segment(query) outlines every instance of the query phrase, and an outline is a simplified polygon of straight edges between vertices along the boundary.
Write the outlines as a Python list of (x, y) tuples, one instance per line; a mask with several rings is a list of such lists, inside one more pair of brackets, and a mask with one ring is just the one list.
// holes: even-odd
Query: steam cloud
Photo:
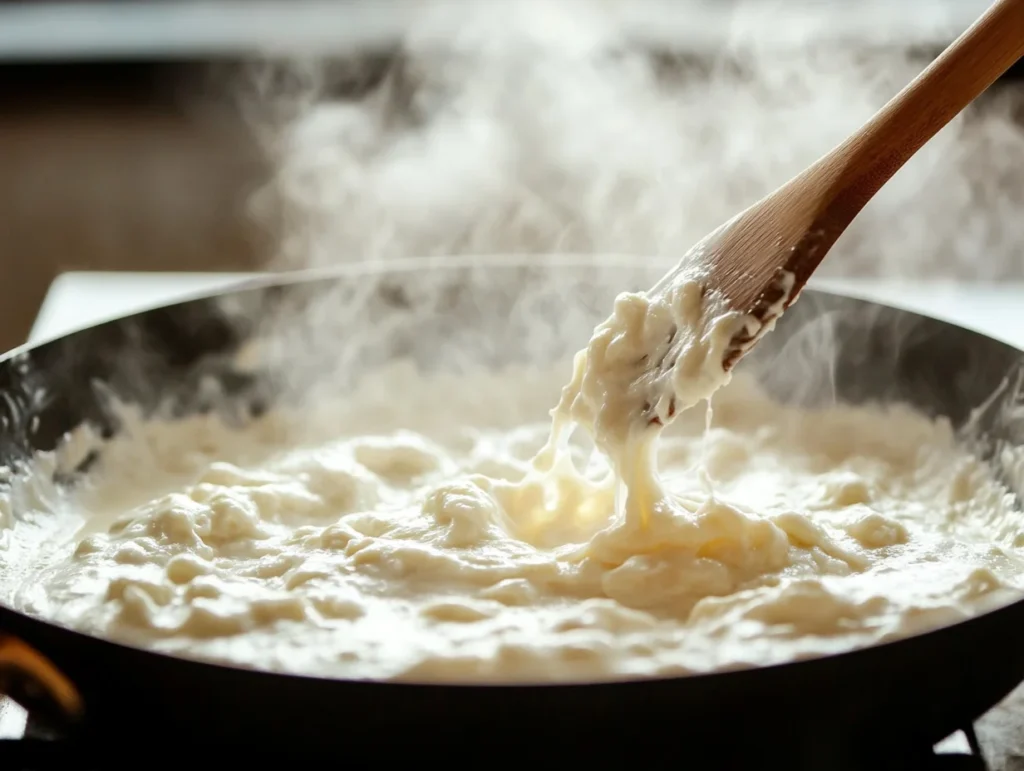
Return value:
[[(861, 123), (927, 64), (928, 57), (897, 47), (807, 42), (802, 45), (770, 45), (751, 22), (765, 5), (751, 3), (736, 8), (730, 44), (708, 57), (653, 50), (628, 41), (613, 20), (621, 2), (426, 3), (383, 76), (357, 96), (338, 96), (332, 88), (373, 68), (359, 55), (342, 68), (292, 67), (286, 80), (262, 95), (285, 119), (262, 125), (277, 173), (262, 202), (281, 216), (282, 243), (273, 269), (327, 267), (350, 261), (447, 254), (554, 253), (624, 253), (672, 258), (737, 211), (789, 178)], [(868, 207), (825, 262), (821, 274), (999, 279), (1023, 275), (1024, 133), (1015, 118), (1023, 106), (1020, 96), (1005, 89), (987, 96), (914, 158)]]

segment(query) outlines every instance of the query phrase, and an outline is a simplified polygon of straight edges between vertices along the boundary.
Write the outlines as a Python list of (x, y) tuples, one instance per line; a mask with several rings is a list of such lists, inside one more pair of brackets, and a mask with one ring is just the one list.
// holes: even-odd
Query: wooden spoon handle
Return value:
[(883, 185), (930, 139), (1024, 55), (1024, 0), (996, 0), (985, 13), (918, 76), (892, 99), (860, 130), (809, 169), (806, 173), (817, 177), (816, 182), (830, 188), (833, 194), (825, 196), (828, 210), (823, 218), (843, 229)]

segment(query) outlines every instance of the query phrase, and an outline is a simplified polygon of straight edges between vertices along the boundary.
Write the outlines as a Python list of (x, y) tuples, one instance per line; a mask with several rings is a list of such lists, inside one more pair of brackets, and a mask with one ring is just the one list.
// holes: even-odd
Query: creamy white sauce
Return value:
[(680, 413), (711, 397), (731, 377), (722, 365), (738, 334), (755, 330), (758, 322), (730, 309), (720, 297), (707, 291), (704, 277), (685, 260), (648, 293), (623, 293), (616, 298), (613, 314), (596, 328), (588, 346), (574, 357), (573, 376), (552, 413), (553, 425), (548, 444), (538, 457), (536, 464), (547, 470), (557, 466), (574, 425), (583, 428), (610, 462), (615, 477), (622, 482), (625, 499), (622, 508), (625, 522), (646, 529), (655, 514), (673, 515), (671, 502), (659, 483), (654, 453), (661, 430)]
[[(134, 420), (107, 447), (90, 483), (65, 502), (22, 490), (21, 509), (31, 502), (58, 515), (24, 516), (8, 532), (2, 588), (18, 608), (78, 629), (173, 654), (273, 670), (355, 678), (480, 682), (569, 681), (691, 673), (767, 664), (838, 652), (950, 623), (1020, 596), (1022, 514), (981, 463), (958, 447), (950, 426), (901, 407), (804, 410), (775, 404), (742, 374), (715, 395), (713, 416), (698, 401), (725, 379), (706, 354), (736, 320), (683, 300), (671, 312), (696, 312), (697, 352), (673, 372), (700, 383), (681, 403), (695, 402), (655, 442), (629, 418), (652, 391), (615, 374), (665, 321), (641, 296), (626, 296), (577, 363), (551, 425), (545, 411), (557, 398), (565, 369), (425, 377), (404, 363), (378, 373), (342, 402), (298, 412), (276, 411), (237, 430), (208, 415), (172, 422)], [(620, 448), (632, 442), (657, 462), (645, 466)], [(588, 430), (569, 440), (567, 427), (574, 419)], [(621, 500), (623, 480), (631, 485), (630, 500)]]

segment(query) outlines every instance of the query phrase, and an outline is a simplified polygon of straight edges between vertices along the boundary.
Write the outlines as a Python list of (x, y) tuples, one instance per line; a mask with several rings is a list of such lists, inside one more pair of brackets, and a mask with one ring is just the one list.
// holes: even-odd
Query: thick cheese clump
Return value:
[[(557, 400), (565, 369), (423, 376), (404, 363), (377, 373), (341, 403), (293, 413), (278, 409), (238, 430), (207, 414), (173, 422), (135, 421), (105, 447), (100, 468), (57, 517), (23, 518), (22, 524), (64, 520), (75, 527), (47, 537), (48, 559), (8, 538), (9, 567), (20, 552), (26, 566), (0, 586), (18, 607), (84, 631), (183, 656), (274, 670), (351, 678), (460, 682), (572, 681), (683, 674), (773, 663), (843, 651), (956, 621), (1020, 595), (1022, 514), (980, 463), (957, 447), (951, 427), (901, 407), (804, 410), (778, 405), (741, 374), (715, 395), (712, 415), (697, 400), (654, 441), (607, 410), (621, 398), (643, 400), (647, 395), (602, 390), (600, 366), (616, 367), (649, 329), (636, 323), (644, 297), (625, 297), (616, 308), (624, 334), (598, 332), (551, 422), (546, 409)], [(643, 445), (645, 456), (621, 450), (623, 442)]]

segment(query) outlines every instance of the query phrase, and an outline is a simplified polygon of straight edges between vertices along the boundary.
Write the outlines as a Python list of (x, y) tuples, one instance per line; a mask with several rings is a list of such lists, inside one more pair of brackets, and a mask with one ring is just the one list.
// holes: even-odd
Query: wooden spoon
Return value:
[(734, 338), (723, 363), (728, 370), (746, 353), (794, 300), (826, 254), (870, 199), (922, 146), (1024, 55), (1024, 0), (999, 0), (916, 78), (853, 135), (800, 174), (708, 236), (697, 248), (709, 270), (706, 289), (719, 291), (732, 309), (746, 313), (758, 321), (751, 331)]

